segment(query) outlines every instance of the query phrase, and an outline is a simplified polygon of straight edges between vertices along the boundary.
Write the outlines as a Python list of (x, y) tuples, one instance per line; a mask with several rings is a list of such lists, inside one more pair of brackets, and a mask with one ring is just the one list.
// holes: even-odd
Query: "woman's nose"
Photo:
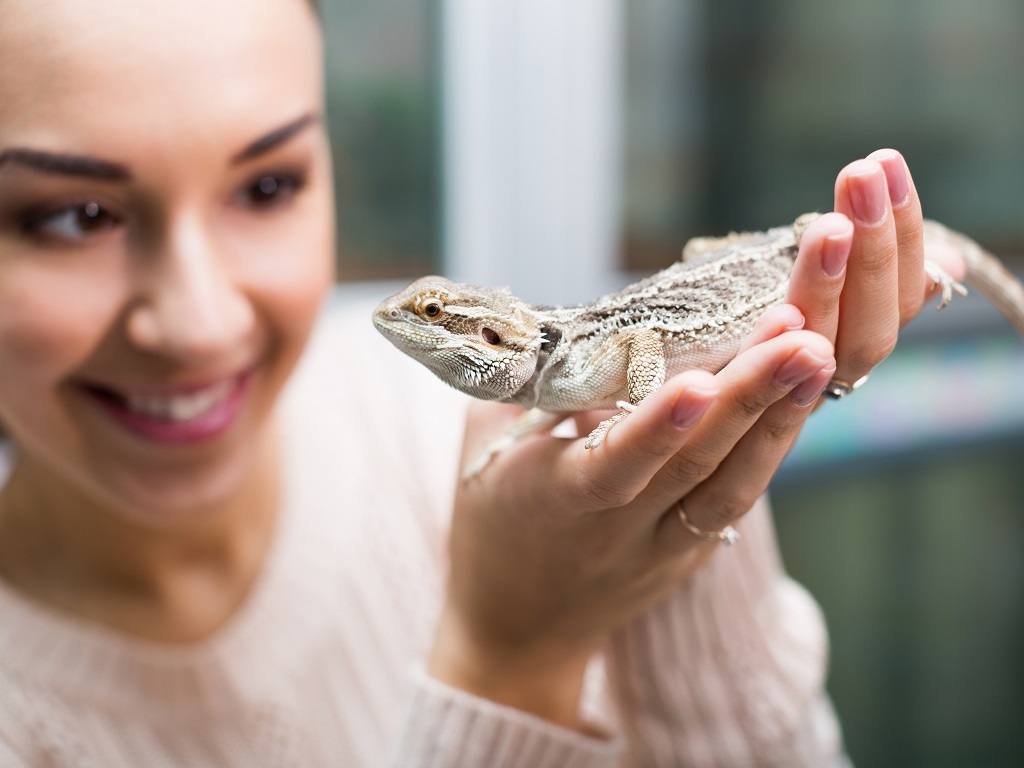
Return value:
[(156, 253), (142, 260), (137, 298), (127, 318), (127, 333), (131, 343), (142, 350), (172, 358), (181, 363), (202, 364), (216, 361), (220, 357), (238, 355), (241, 346), (252, 333), (256, 316), (239, 276), (233, 272), (231, 260), (219, 255), (212, 239), (198, 221), (176, 226)]

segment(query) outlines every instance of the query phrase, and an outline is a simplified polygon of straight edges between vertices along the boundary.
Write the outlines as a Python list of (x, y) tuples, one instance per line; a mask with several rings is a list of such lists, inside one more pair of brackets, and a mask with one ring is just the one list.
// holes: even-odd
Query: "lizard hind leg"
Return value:
[(462, 469), (462, 481), (467, 481), (479, 475), (494, 458), (511, 447), (522, 438), (531, 434), (543, 432), (552, 429), (566, 419), (569, 414), (561, 413), (553, 413), (537, 408), (533, 408), (520, 415), (502, 435), (487, 442), (479, 454)]

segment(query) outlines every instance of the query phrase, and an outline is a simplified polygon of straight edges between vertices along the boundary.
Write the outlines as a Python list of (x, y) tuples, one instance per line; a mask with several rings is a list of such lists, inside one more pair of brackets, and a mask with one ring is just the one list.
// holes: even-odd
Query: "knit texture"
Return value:
[(781, 570), (766, 508), (760, 507), (743, 521), (743, 542), (716, 554), (708, 568), (664, 603), (611, 638), (604, 664), (594, 663), (585, 711), (610, 731), (608, 739), (582, 735), (439, 683), (421, 671), (444, 595), (446, 542), (466, 400), (389, 347), (369, 326), (369, 307), (329, 312), (285, 395), (280, 412), (285, 450), (285, 499), (267, 562), (241, 609), (213, 636), (197, 644), (169, 645), (140, 640), (31, 602), (0, 581), (0, 767), (331, 766), (589, 768), (598, 766), (757, 765), (822, 766), (840, 760), (839, 730), (822, 692), (826, 641), (818, 608)]

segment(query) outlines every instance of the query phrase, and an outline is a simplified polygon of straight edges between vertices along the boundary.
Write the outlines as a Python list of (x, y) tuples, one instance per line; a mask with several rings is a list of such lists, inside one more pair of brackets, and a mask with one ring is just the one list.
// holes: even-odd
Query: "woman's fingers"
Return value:
[(538, 441), (536, 449), (551, 451), (544, 461), (555, 477), (554, 487), (566, 489), (565, 506), (585, 512), (620, 507), (639, 500), (653, 520), (671, 499), (680, 498), (713, 473), (726, 456), (769, 406), (794, 392), (823, 369), (835, 367), (830, 341), (808, 331), (793, 331), (770, 339), (738, 356), (717, 375), (693, 370), (672, 378), (664, 386), (637, 406), (636, 411), (613, 428), (602, 445), (590, 451), (582, 448), (582, 440), (553, 447), (550, 441)]
[(788, 301), (800, 308), (806, 321), (805, 327), (835, 342), (839, 320), (839, 299), (845, 283), (846, 272), (854, 237), (854, 226), (847, 217), (839, 213), (828, 213), (819, 217), (808, 226), (801, 238), (798, 255), (791, 278)]
[(558, 486), (569, 489), (577, 498), (564, 500), (584, 511), (593, 511), (626, 505), (637, 497), (666, 462), (686, 445), (710, 406), (720, 394), (721, 385), (713, 374), (702, 371), (688, 371), (673, 378), (638, 405), (632, 414), (614, 427), (600, 446), (591, 450), (583, 449), (581, 440), (552, 461), (553, 470), (564, 475)]
[(874, 160), (858, 160), (843, 169), (837, 179), (835, 193), (836, 210), (850, 218), (854, 225), (855, 234), (839, 311), (839, 324), (836, 341), (838, 379), (853, 382), (865, 375), (891, 352), (895, 345), (900, 323), (899, 292), (899, 252), (896, 228), (889, 197), (889, 187), (883, 167)]
[(921, 204), (911, 175), (902, 155), (894, 149), (881, 149), (870, 154), (866, 159), (880, 163), (885, 175), (891, 208), (894, 219), (899, 256), (898, 271), (900, 322), (903, 326), (915, 316), (923, 304), (925, 293), (921, 289), (925, 255)]
[[(744, 515), (767, 488), (772, 478), (791, 448), (820, 394), (835, 372), (835, 363), (831, 362), (824, 365), (790, 394), (769, 407), (751, 428), (744, 433), (710, 476), (685, 495), (684, 503), (688, 518), (697, 527), (707, 531), (719, 531)], [(681, 526), (672, 507), (659, 523), (658, 540), (667, 552), (677, 552), (696, 538)]]
[[(794, 331), (765, 342), (739, 355), (715, 377), (722, 389), (700, 422), (694, 428), (685, 446), (670, 458), (651, 480), (643, 495), (654, 515), (658, 515), (718, 471), (729, 455), (755, 425), (767, 410), (780, 400), (794, 397), (812, 403), (835, 367), (832, 344), (822, 336), (806, 331)], [(739, 489), (726, 504), (728, 512), (721, 508), (710, 510), (704, 520), (726, 518), (750, 508), (758, 493), (749, 494)], [(769, 476), (777, 464), (765, 469)], [(805, 391), (809, 385), (814, 391)]]
[(737, 354), (741, 354), (756, 345), (790, 331), (800, 330), (805, 327), (805, 319), (803, 314), (794, 304), (783, 304), (768, 308), (756, 323), (754, 328), (742, 342)]

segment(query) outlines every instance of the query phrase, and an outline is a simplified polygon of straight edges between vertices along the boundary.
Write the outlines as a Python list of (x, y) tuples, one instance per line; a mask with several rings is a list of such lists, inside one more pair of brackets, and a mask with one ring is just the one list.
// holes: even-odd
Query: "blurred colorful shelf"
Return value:
[(973, 339), (923, 343), (900, 348), (874, 371), (869, 382), (842, 401), (826, 403), (809, 421), (784, 466), (789, 469), (805, 469), (812, 466), (856, 458), (881, 457), (949, 444), (1004, 437), (1024, 432), (1024, 343), (1010, 334)]

